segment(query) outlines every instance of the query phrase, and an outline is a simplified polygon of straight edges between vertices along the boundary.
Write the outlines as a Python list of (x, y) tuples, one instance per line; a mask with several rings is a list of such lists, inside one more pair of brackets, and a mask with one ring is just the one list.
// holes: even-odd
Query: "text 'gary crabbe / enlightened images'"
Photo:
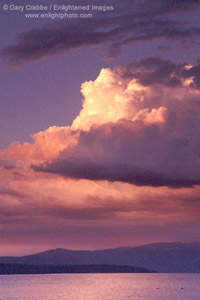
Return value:
[(102, 12), (108, 11), (112, 11), (114, 10), (114, 6), (110, 5), (111, 6), (105, 5), (66, 5), (50, 4), (49, 6), (45, 5), (32, 5), (28, 4), (24, 6), (23, 5), (19, 5), (11, 4), (10, 5), (4, 4), (3, 6), (3, 10), (17, 11), (21, 12), (26, 11), (65, 11), (65, 12), (72, 11), (104, 11)]
[(24, 17), (28, 19), (33, 19), (31, 18), (38, 19), (63, 19), (88, 18), (92, 18), (94, 17), (94, 13), (101, 13), (110, 12), (114, 11), (114, 6), (110, 5), (74, 5), (60, 5), (56, 4), (44, 5), (31, 5), (29, 4), (25, 5), (21, 5), (9, 4), (11, 5), (4, 4), (3, 6), (3, 10), (6, 11), (20, 13), (24, 13)]

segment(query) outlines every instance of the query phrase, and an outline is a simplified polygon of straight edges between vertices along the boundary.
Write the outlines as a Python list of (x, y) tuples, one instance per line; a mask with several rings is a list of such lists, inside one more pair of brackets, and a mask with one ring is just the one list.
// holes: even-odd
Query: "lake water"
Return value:
[(50, 274), (48, 275), (6, 275), (0, 276), (0, 300), (124, 300), (128, 299), (133, 300), (200, 300), (200, 274)]

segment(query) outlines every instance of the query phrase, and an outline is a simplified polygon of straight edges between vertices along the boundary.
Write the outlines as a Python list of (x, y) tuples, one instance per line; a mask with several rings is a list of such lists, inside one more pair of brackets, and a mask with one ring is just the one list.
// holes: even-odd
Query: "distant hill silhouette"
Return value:
[(36, 266), (28, 265), (6, 264), (0, 264), (0, 275), (17, 274), (45, 274), (66, 273), (64, 274), (71, 273), (156, 273), (156, 272), (142, 268), (134, 267), (130, 266), (126, 266), (104, 265), (78, 265), (58, 266), (40, 265)]
[(134, 247), (125, 247), (112, 249), (89, 251), (82, 251), (62, 249), (58, 248), (59, 249), (50, 250), (36, 254), (20, 257), (0, 257), (0, 264), (12, 264), (35, 265), (52, 265), (56, 266), (79, 265), (109, 265), (132, 266), (137, 266), (137, 267), (165, 273), (200, 273), (200, 242), (194, 242), (192, 243), (157, 243)]

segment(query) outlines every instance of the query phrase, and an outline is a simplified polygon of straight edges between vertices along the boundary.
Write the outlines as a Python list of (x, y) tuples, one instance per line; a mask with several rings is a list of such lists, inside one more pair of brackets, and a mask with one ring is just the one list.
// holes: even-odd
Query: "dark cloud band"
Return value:
[[(125, 45), (141, 41), (147, 41), (159, 38), (165, 38), (171, 40), (179, 40), (192, 39), (200, 36), (200, 28), (197, 24), (193, 25), (191, 21), (186, 21), (182, 22), (178, 21), (176, 13), (183, 12), (185, 13), (193, 9), (199, 9), (200, 1), (171, 1), (173, 0), (161, 1), (143, 1), (143, 6), (139, 1), (135, 1), (134, 6), (127, 1), (123, 4), (116, 3), (116, 8), (113, 14), (103, 16), (95, 16), (95, 18), (78, 21), (74, 20), (70, 22), (57, 23), (54, 27), (50, 26), (40, 29), (26, 31), (19, 36), (17, 44), (5, 47), (1, 51), (1, 56), (5, 57), (11, 64), (18, 65), (24, 64), (54, 55), (64, 54), (72, 50), (104, 44), (106, 43), (109, 49), (108, 57), (113, 58), (120, 54), (120, 49)], [(167, 18), (167, 14), (173, 13), (173, 18)]]

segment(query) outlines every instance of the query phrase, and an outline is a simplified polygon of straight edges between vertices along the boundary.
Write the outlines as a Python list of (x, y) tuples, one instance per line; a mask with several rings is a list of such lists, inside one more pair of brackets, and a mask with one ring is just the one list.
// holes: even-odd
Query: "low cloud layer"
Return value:
[[(0, 236), (2, 244), (0, 251), (1, 255), (9, 255), (24, 254), (24, 249), (35, 252), (51, 248), (60, 247), (75, 249), (93, 249), (135, 245), (161, 241), (180, 241), (197, 240), (199, 236), (199, 188), (170, 189), (166, 187), (153, 188), (149, 187), (138, 187), (124, 183), (97, 182), (90, 180), (67, 180), (61, 177), (44, 173), (38, 173), (16, 167), (15, 170), (6, 168), (0, 169)], [(21, 173), (26, 176), (19, 176), (15, 173)]]
[[(20, 65), (41, 59), (46, 57), (63, 54), (75, 49), (86, 48), (103, 44), (107, 45), (108, 53), (108, 57), (113, 58), (119, 55), (123, 46), (141, 41), (149, 41), (154, 39), (163, 38), (173, 41), (184, 41), (188, 40), (196, 42), (200, 35), (200, 27), (195, 23), (193, 24), (190, 14), (193, 10), (200, 10), (200, 3), (198, 0), (194, 1), (174, 1), (170, 0), (164, 1), (144, 1), (134, 1), (134, 6), (127, 1), (120, 3), (117, 1), (113, 1), (114, 11), (102, 14), (96, 14), (93, 19), (69, 20), (67, 22), (59, 22), (53, 25), (38, 29), (34, 29), (23, 32), (18, 38), (18, 42), (14, 45), (8, 46), (1, 50), (1, 56), (5, 57), (9, 63), (16, 65)], [(177, 12), (183, 18), (179, 19)]]

